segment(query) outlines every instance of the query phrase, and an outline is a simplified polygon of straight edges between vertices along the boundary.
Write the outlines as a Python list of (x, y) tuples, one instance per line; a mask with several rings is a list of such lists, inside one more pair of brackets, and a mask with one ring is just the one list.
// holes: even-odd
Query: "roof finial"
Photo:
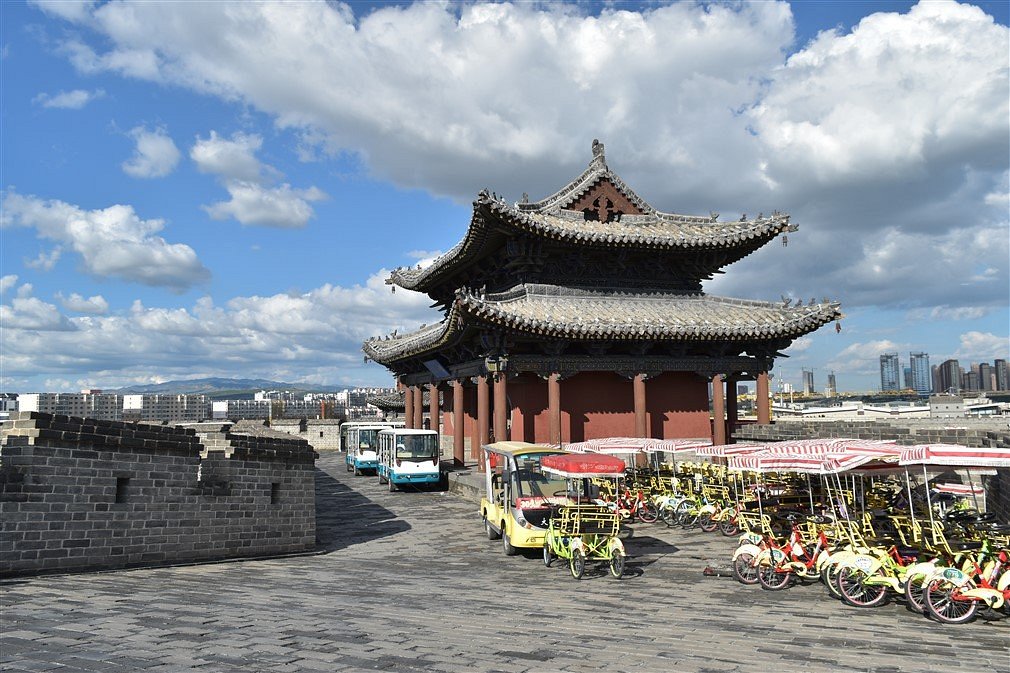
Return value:
[(597, 165), (606, 169), (606, 164), (604, 144), (597, 139), (594, 139), (592, 145), (592, 151), (593, 157), (591, 165)]

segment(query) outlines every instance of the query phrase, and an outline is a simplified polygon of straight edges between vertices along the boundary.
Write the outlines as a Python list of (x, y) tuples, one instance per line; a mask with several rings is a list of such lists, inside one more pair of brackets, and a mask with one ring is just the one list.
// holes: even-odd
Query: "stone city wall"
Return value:
[(317, 451), (340, 450), (340, 421), (335, 419), (302, 419), (298, 420), (284, 419), (275, 419), (269, 424), (272, 429), (304, 439)]
[(22, 411), (5, 424), (0, 442), (0, 575), (113, 568), (300, 552), (315, 548), (314, 453), (304, 440), (234, 434), (226, 424), (199, 437), (193, 428), (105, 421)]
[[(999, 447), (1010, 448), (1010, 428), (1005, 417), (994, 417), (990, 419), (949, 419), (857, 420), (849, 421), (793, 420), (781, 421), (768, 425), (747, 425), (736, 429), (732, 437), (737, 441), (755, 441), (766, 442), (808, 438), (848, 437), (862, 439), (891, 440), (903, 445), (926, 444), (956, 444), (972, 447)], [(986, 507), (1003, 522), (1010, 522), (1010, 469), (999, 468), (995, 475), (983, 477), (986, 490)]]

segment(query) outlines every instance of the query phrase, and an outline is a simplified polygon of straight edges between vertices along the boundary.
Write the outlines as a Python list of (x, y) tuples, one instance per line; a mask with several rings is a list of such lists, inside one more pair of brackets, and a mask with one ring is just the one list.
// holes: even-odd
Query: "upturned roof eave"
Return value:
[(788, 215), (782, 214), (730, 223), (701, 222), (705, 219), (657, 212), (656, 218), (670, 218), (663, 221), (688, 225), (709, 224), (713, 227), (736, 226), (739, 230), (730, 234), (718, 231), (702, 236), (689, 234), (665, 235), (647, 231), (612, 233), (601, 231), (577, 231), (549, 221), (544, 213), (527, 212), (482, 192), (474, 202), (472, 218), (464, 238), (451, 249), (424, 268), (400, 268), (393, 270), (386, 282), (412, 291), (429, 292), (433, 287), (478, 258), (489, 235), (495, 227), (532, 235), (545, 239), (580, 245), (652, 250), (657, 253), (721, 249), (726, 250), (734, 262), (762, 247), (780, 234), (797, 230), (797, 226), (790, 223)]

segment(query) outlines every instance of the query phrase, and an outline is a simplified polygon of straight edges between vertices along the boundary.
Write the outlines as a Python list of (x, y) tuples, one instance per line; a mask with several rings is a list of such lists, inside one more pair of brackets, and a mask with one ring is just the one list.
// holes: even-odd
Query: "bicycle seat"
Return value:
[(805, 519), (808, 521), (817, 524), (825, 524), (832, 523), (833, 519), (829, 517), (821, 515), (816, 515), (812, 516), (809, 516)]

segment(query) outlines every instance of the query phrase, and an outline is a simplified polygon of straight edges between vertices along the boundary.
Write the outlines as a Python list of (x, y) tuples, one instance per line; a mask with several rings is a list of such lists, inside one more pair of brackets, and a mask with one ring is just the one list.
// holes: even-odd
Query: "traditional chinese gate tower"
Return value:
[[(492, 438), (557, 443), (612, 436), (631, 436), (667, 438), (711, 436), (716, 443), (725, 442), (727, 425), (736, 423), (736, 381), (757, 380), (758, 422), (769, 423), (768, 374), (775, 357), (795, 339), (841, 317), (838, 303), (831, 302), (791, 305), (716, 297), (703, 294), (701, 282), (780, 235), (797, 229), (785, 214), (719, 223), (716, 215), (697, 217), (658, 212), (638, 196), (606, 165), (603, 145), (594, 140), (592, 162), (582, 175), (545, 200), (511, 205), (483, 190), (474, 202), (472, 220), (462, 241), (424, 269), (397, 269), (386, 282), (428, 294), (443, 313), (443, 320), (410, 333), (371, 339), (363, 345), (366, 356), (392, 370), (406, 390), (407, 426), (419, 426), (423, 416), (422, 387), (450, 386), (442, 428), (452, 434), (455, 460), (463, 461), (466, 437), (474, 456), (477, 447)], [(713, 384), (714, 424), (710, 415), (708, 383)], [(728, 406), (722, 387), (730, 382)]]

